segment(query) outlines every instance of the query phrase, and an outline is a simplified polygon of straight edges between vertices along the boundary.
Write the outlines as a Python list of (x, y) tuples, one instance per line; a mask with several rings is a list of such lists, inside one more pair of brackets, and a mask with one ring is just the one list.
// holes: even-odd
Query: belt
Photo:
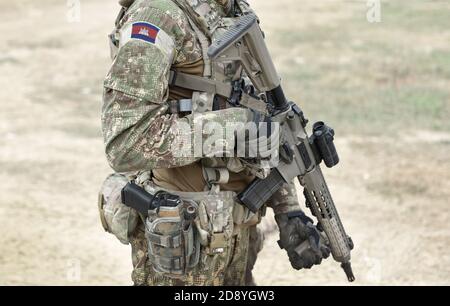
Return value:
[[(168, 190), (158, 187), (152, 182), (147, 180), (150, 178), (144, 173), (137, 177), (137, 185), (133, 186), (138, 188), (128, 189), (124, 189), (125, 195), (124, 193), (125, 199), (132, 199), (133, 203), (125, 203), (124, 198), (122, 198), (124, 204), (139, 211), (145, 215), (147, 215), (149, 209), (154, 209), (148, 206), (154, 196), (158, 194), (167, 195), (171, 196), (163, 196), (159, 198), (159, 201), (169, 201), (169, 203), (164, 203), (158, 202), (163, 205), (172, 206), (179, 201), (187, 200), (198, 202), (204, 200), (212, 194), (223, 196), (225, 198), (234, 200), (233, 219), (234, 223), (239, 227), (252, 225), (258, 223), (261, 217), (265, 214), (263, 209), (255, 215), (236, 200), (236, 193), (231, 191), (220, 191), (219, 185), (214, 185), (215, 188), (209, 191), (199, 192), (183, 192)], [(140, 186), (142, 184), (144, 188)], [(253, 221), (258, 220), (257, 222)]]

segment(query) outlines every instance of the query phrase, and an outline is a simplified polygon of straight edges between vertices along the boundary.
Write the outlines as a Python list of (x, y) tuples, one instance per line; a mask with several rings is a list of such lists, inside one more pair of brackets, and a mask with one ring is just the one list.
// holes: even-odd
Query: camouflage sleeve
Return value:
[[(104, 103), (113, 109), (107, 112), (121, 112), (120, 108), (114, 111), (114, 104), (125, 104), (129, 107), (135, 105), (134, 112), (141, 110), (143, 115), (137, 119), (133, 116), (128, 117), (118, 113), (111, 118), (116, 122), (108, 122), (109, 119), (103, 119), (104, 132), (107, 145), (106, 150), (108, 160), (112, 168), (118, 172), (124, 172), (179, 167), (190, 164), (203, 157), (216, 152), (205, 150), (205, 139), (210, 136), (204, 127), (211, 123), (215, 123), (225, 127), (227, 123), (248, 122), (248, 113), (246, 109), (235, 108), (212, 112), (194, 116), (190, 115), (180, 119), (177, 115), (164, 115), (166, 109), (165, 105), (156, 106), (152, 105), (140, 105), (140, 100), (121, 92), (106, 89)], [(202, 141), (200, 145), (201, 150), (198, 154), (195, 149), (194, 133), (198, 132), (197, 127), (200, 127), (199, 137)], [(223, 152), (229, 152), (232, 148), (231, 143), (227, 144), (227, 139), (223, 139)]]
[(210, 122), (247, 121), (247, 111), (243, 109), (234, 109), (208, 113), (201, 118), (190, 116), (180, 118), (176, 115), (166, 115), (166, 103), (168, 95), (168, 83), (171, 65), (181, 62), (189, 62), (191, 58), (198, 58), (199, 48), (194, 48), (196, 40), (182, 11), (169, 0), (141, 1), (137, 0), (130, 8), (124, 18), (125, 22), (120, 27), (120, 44), (118, 54), (104, 82), (104, 94), (102, 112), (102, 126), (108, 162), (116, 172), (123, 172), (161, 168), (180, 167), (191, 163), (202, 157), (198, 155), (182, 156), (173, 150), (174, 144), (181, 145), (193, 134), (195, 121)]
[(267, 204), (267, 206), (273, 209), (275, 215), (292, 212), (293, 211), (297, 211), (302, 210), (298, 201), (297, 192), (296, 193), (295, 183), (286, 184), (275, 193), (271, 198)]

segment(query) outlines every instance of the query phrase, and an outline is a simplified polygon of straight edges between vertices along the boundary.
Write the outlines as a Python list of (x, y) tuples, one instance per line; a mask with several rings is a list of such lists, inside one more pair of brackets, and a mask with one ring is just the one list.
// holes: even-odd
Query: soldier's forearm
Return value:
[(267, 205), (273, 209), (275, 215), (278, 215), (301, 210), (300, 204), (299, 204), (295, 187), (293, 183), (291, 184), (286, 184), (275, 193), (270, 199)]
[[(164, 103), (149, 103), (117, 91), (111, 90), (106, 90), (104, 96), (104, 105), (102, 122), (106, 147), (107, 158), (114, 170), (122, 172), (180, 167), (190, 164), (201, 158), (210, 156), (220, 152), (216, 151), (222, 149), (224, 154), (234, 149), (234, 137), (232, 144), (227, 133), (217, 134), (216, 131), (224, 131), (228, 123), (247, 122), (248, 118), (248, 110), (235, 108), (199, 114), (191, 115), (181, 118), (176, 115), (167, 114), (168, 106)], [(216, 143), (223, 143), (223, 148), (207, 142), (208, 137)], [(214, 131), (215, 135), (207, 134), (210, 130)], [(217, 125), (222, 128), (216, 130)]]

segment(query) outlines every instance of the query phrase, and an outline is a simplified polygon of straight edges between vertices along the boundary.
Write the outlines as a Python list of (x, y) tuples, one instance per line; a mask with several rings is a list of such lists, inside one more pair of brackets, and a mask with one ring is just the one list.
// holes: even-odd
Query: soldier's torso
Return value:
[[(152, 5), (172, 16), (176, 16), (180, 8), (185, 15), (178, 18), (185, 18), (187, 26), (181, 29), (184, 42), (177, 48), (177, 52), (171, 69), (175, 71), (200, 76), (222, 82), (229, 83), (242, 78), (242, 68), (240, 63), (236, 61), (222, 62), (210, 61), (206, 54), (207, 48), (225, 32), (234, 22), (238, 15), (251, 9), (243, 1), (240, 5), (231, 0), (122, 0), (129, 5), (119, 16), (116, 22), (116, 27), (111, 35), (112, 55), (113, 59), (117, 54), (117, 49), (121, 46), (120, 31), (127, 21), (134, 18), (143, 8)], [(206, 184), (203, 175), (202, 161), (190, 165), (173, 169), (157, 169), (153, 171), (155, 183), (163, 188), (182, 191), (204, 191)], [(213, 105), (219, 98), (219, 104), (222, 109), (228, 107), (226, 100), (204, 92), (196, 92), (175, 86), (169, 86), (169, 93), (168, 100), (193, 99), (193, 104), (205, 107), (194, 107), (197, 112), (207, 112), (213, 110)], [(221, 190), (241, 191), (253, 180), (254, 176), (231, 172), (227, 183), (221, 185)]]
[[(230, 173), (228, 183), (220, 184), (220, 190), (214, 186), (207, 194), (198, 192), (204, 190), (207, 184), (203, 176), (204, 160), (184, 167), (153, 170), (153, 179), (148, 171), (140, 173), (134, 181), (138, 184), (146, 187), (146, 191), (154, 195), (160, 187), (167, 190), (188, 192), (190, 199), (195, 199), (194, 204), (198, 205), (199, 223), (195, 225), (199, 234), (195, 234), (195, 239), (185, 239), (192, 244), (162, 247), (148, 240), (147, 234), (160, 237), (173, 238), (174, 230), (179, 221), (174, 222), (173, 217), (167, 218), (159, 214), (147, 219), (145, 229), (142, 223), (130, 240), (133, 250), (133, 281), (138, 285), (185, 285), (244, 285), (247, 262), (249, 227), (255, 225), (261, 218), (260, 214), (255, 215), (234, 200), (234, 193), (225, 191), (241, 191), (253, 180), (253, 176), (248, 176), (241, 173)], [(134, 2), (118, 19), (116, 29), (112, 35), (113, 57), (117, 56), (117, 51), (124, 43), (119, 35), (128, 24), (141, 22), (142, 11), (149, 11), (149, 5), (157, 5), (156, 16), (149, 17), (146, 22), (158, 22), (172, 31), (172, 26), (167, 26), (166, 19), (177, 23), (177, 17), (184, 20), (179, 23), (187, 26), (179, 28), (178, 38), (182, 37), (183, 41), (177, 45), (171, 69), (188, 74), (228, 83), (241, 78), (242, 74), (240, 64), (232, 61), (219, 63), (212, 62), (205, 56), (208, 46), (226, 31), (233, 21), (233, 17), (227, 17), (222, 6), (229, 0), (187, 0), (192, 11), (197, 14), (193, 16), (192, 12), (180, 15), (180, 8), (174, 3), (182, 0), (121, 0), (121, 3)], [(153, 61), (147, 57), (142, 61), (136, 60), (136, 54), (131, 60), (125, 47), (116, 59), (120, 59), (123, 64), (120, 72), (124, 75), (137, 69), (141, 71), (153, 71), (140, 69), (142, 65), (159, 65), (158, 59)], [(211, 96), (203, 92), (194, 92), (169, 85), (168, 100), (185, 98), (194, 100), (194, 96), (204, 100), (206, 105), (211, 104)], [(183, 254), (197, 254), (197, 264), (190, 273), (174, 278), (167, 274), (167, 268), (171, 272), (181, 272), (172, 263), (181, 258), (192, 258), (196, 256)], [(151, 103), (151, 93), (137, 97)], [(205, 234), (206, 240), (199, 242), (201, 246), (195, 241), (203, 237), (200, 233)], [(132, 74), (123, 78), (134, 80), (136, 76)], [(200, 112), (211, 112), (210, 106)], [(140, 65), (127, 65), (133, 60)], [(183, 250), (182, 256), (177, 255), (179, 250)], [(183, 226), (183, 238), (187, 236)], [(153, 81), (152, 87), (159, 88)], [(141, 52), (138, 46), (134, 51)], [(167, 19), (164, 14), (172, 15)], [(156, 189), (148, 189), (154, 185)]]

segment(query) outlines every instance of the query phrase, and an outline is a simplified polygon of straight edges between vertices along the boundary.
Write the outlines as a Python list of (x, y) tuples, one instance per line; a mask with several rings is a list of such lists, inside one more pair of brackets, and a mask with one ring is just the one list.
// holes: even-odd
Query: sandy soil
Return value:
[[(1, 144), (0, 155), (0, 284), (130, 285), (131, 258), (129, 248), (103, 232), (98, 219), (96, 204), (98, 188), (110, 170), (105, 160), (100, 132), (101, 83), (110, 63), (106, 36), (111, 29), (118, 7), (115, 0), (82, 1), (81, 23), (68, 23), (66, 19), (67, 9), (64, 1), (40, 1), (41, 5), (25, 0), (8, 5), (0, 4), (2, 43), (0, 47), (0, 98), (1, 102), (0, 123)], [(450, 229), (449, 216), (450, 178), (450, 133), (413, 129), (402, 139), (377, 136), (346, 135), (338, 140), (342, 163), (335, 169), (325, 171), (332, 192), (346, 226), (356, 245), (353, 262), (358, 285), (371, 284), (433, 284), (450, 285)], [(269, 218), (264, 224), (267, 234), (266, 246), (257, 264), (255, 273), (257, 282), (262, 285), (346, 284), (345, 278), (337, 263), (330, 260), (310, 271), (293, 271), (285, 255), (276, 245), (277, 235)], [(268, 31), (274, 33), (279, 17), (269, 18), (273, 7), (269, 2), (252, 1), (266, 23)], [(298, 20), (300, 29), (309, 22), (314, 24), (341, 18), (331, 12), (309, 20)], [(284, 1), (293, 5), (294, 1)]]

